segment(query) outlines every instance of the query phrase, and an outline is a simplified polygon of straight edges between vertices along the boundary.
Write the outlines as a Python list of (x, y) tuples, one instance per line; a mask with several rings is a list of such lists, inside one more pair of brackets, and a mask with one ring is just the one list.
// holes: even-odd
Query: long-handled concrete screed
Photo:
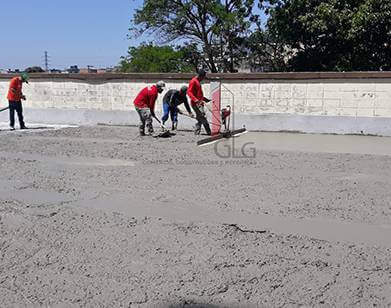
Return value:
[[(189, 115), (182, 112), (181, 115), (185, 116), (186, 117), (191, 118), (195, 120), (197, 120), (197, 118), (196, 117), (192, 117)], [(211, 122), (207, 121), (208, 124), (213, 125)]]
[(5, 107), (5, 108), (0, 109), (0, 112), (4, 111), (9, 109), (9, 107)]
[(162, 123), (155, 115), (153, 116), (155, 119), (160, 125), (163, 130), (163, 132), (162, 132), (157, 136), (160, 137), (169, 137), (171, 136), (170, 132)]

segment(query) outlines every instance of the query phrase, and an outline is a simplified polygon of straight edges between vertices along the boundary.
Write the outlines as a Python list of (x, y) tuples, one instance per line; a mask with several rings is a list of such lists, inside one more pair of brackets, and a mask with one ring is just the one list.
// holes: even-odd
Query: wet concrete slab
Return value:
[[(391, 156), (391, 137), (360, 136), (354, 135), (330, 135), (310, 134), (288, 133), (251, 132), (235, 138), (227, 139), (219, 142), (219, 147), (230, 146), (232, 145), (238, 149), (245, 146), (248, 151), (252, 146), (259, 151), (284, 151), (299, 152), (322, 153), (343, 153), (367, 155), (380, 155)], [(224, 154), (224, 148), (220, 151)]]
[(57, 155), (55, 156), (48, 156), (37, 154), (18, 152), (20, 153), (0, 152), (0, 158), (15, 159), (19, 159), (30, 162), (41, 162), (47, 164), (53, 164), (70, 166), (77, 167), (124, 167), (135, 166), (135, 162), (130, 160), (126, 160), (103, 158), (80, 157), (75, 158)]
[[(179, 131), (176, 136), (165, 140), (138, 136), (137, 128), (88, 126), (51, 130), (35, 130), (28, 134), (0, 134), (0, 306), (81, 306), (168, 307), (171, 302), (175, 308), (198, 303), (203, 307), (211, 303), (221, 307), (316, 307), (389, 306), (391, 302), (390, 287), (391, 163), (388, 138), (345, 136), (315, 136), (291, 134), (249, 133), (236, 139), (223, 141), (215, 150), (214, 145), (199, 148), (195, 145), (203, 136), (194, 136), (192, 132)], [(256, 150), (254, 156), (238, 156), (244, 146), (244, 154), (252, 154), (252, 147)]]
[(119, 195), (107, 197), (94, 199), (90, 201), (86, 200), (73, 203), (74, 206), (82, 206), (110, 212), (119, 212), (129, 216), (137, 218), (150, 217), (163, 218), (171, 221), (185, 223), (206, 223), (230, 225), (237, 225), (248, 231), (260, 232), (267, 231), (278, 234), (303, 236), (315, 239), (333, 242), (342, 242), (375, 246), (387, 247), (391, 248), (391, 224), (375, 225), (360, 223), (351, 223), (328, 219), (312, 219), (308, 218), (298, 219), (257, 214), (247, 214), (243, 212), (224, 212), (220, 210), (194, 205), (182, 206), (157, 202), (138, 201), (135, 205), (133, 196)]

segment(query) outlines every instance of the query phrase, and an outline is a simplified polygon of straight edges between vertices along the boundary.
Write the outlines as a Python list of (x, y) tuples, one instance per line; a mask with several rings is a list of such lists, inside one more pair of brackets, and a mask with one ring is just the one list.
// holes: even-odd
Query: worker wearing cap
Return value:
[(201, 69), (195, 77), (190, 81), (187, 93), (190, 98), (192, 107), (196, 115), (197, 122), (195, 126), (194, 134), (199, 135), (201, 131), (201, 125), (203, 125), (205, 129), (207, 134), (210, 135), (211, 133), (210, 127), (206, 117), (205, 108), (205, 103), (212, 101), (205, 97), (202, 90), (201, 83), (206, 77), (206, 72)]
[(167, 92), (163, 98), (163, 115), (162, 120), (163, 126), (170, 115), (172, 123), (172, 130), (176, 130), (178, 121), (178, 113), (183, 115), (183, 112), (177, 107), (183, 103), (189, 115), (189, 116), (193, 117), (193, 113), (192, 113), (186, 96), (188, 88), (187, 86), (182, 86), (179, 91), (175, 89), (172, 89)]
[(15, 110), (18, 116), (20, 127), (20, 129), (26, 129), (26, 127), (23, 118), (23, 109), (21, 101), (26, 99), (22, 92), (22, 86), (24, 82), (28, 84), (29, 75), (26, 73), (21, 74), (23, 75), (12, 78), (10, 82), (7, 98), (9, 102), (10, 124), (11, 130), (14, 130), (15, 120)]
[(140, 91), (136, 98), (135, 97), (134, 104), (135, 108), (138, 113), (140, 118), (139, 131), (141, 136), (145, 136), (145, 126), (147, 126), (148, 132), (149, 134), (153, 134), (152, 117), (156, 117), (155, 116), (154, 108), (155, 110), (155, 104), (159, 93), (162, 93), (165, 87), (165, 83), (163, 81), (159, 81), (154, 85), (146, 87)]

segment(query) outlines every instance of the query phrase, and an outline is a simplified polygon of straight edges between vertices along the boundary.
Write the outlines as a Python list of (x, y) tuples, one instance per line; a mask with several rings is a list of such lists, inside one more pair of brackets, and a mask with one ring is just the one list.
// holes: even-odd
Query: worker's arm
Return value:
[(22, 92), (17, 89), (13, 88), (11, 88), (11, 92), (22, 99), (23, 100), (27, 99), (26, 98), (24, 94)]
[(150, 109), (151, 113), (152, 116), (155, 117), (155, 105), (158, 95), (157, 90), (155, 94), (153, 91), (149, 90), (148, 93), (148, 105)]
[(192, 112), (189, 105), (187, 98), (185, 96), (184, 100), (184, 104), (187, 111), (190, 116), (193, 116)]

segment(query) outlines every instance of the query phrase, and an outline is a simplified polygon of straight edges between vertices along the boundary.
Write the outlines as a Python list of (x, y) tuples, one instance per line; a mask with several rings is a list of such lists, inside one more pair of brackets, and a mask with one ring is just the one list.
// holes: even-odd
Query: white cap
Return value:
[(160, 81), (157, 82), (156, 85), (158, 88), (165, 88), (165, 82), (160, 80)]

